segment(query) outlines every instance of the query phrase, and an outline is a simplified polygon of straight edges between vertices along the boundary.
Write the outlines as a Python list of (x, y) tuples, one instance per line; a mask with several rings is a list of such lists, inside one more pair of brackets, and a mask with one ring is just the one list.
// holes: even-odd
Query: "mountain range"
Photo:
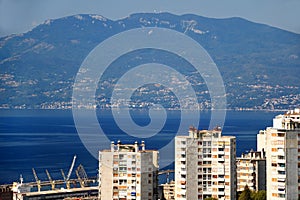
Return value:
[[(0, 108), (29, 108), (33, 109), (54, 108), (60, 109), (71, 108), (72, 91), (75, 78), (81, 64), (88, 54), (101, 42), (114, 35), (130, 29), (144, 27), (158, 27), (170, 29), (186, 34), (204, 47), (216, 64), (221, 74), (225, 85), (228, 109), (288, 109), (300, 106), (300, 35), (263, 24), (254, 23), (238, 17), (222, 19), (208, 18), (190, 14), (178, 15), (167, 13), (137, 13), (122, 19), (110, 20), (100, 15), (90, 14), (83, 14), (48, 20), (25, 33), (0, 38)], [(179, 109), (178, 101), (170, 91), (162, 86), (148, 85), (136, 90), (129, 105), (113, 105), (119, 107), (126, 106), (143, 108), (159, 103), (170, 109)], [(147, 60), (145, 51), (139, 51), (118, 60), (103, 81), (99, 83), (97, 93), (97, 106), (103, 108), (111, 108), (110, 99), (111, 93), (116, 83), (116, 79), (126, 67), (139, 64), (137, 56)], [(153, 58), (160, 59), (171, 65), (175, 65), (188, 74), (187, 79), (195, 85), (197, 96), (202, 109), (208, 109), (212, 107), (208, 90), (201, 77), (195, 77), (184, 63), (168, 54), (160, 52), (152, 52)], [(187, 104), (182, 107), (188, 109), (194, 109), (193, 106)]]

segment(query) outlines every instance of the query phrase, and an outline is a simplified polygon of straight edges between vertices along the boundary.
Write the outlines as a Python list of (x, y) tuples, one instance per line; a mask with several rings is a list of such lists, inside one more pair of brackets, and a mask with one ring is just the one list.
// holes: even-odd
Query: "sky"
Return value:
[(123, 18), (133, 13), (144, 12), (169, 12), (175, 14), (196, 14), (202, 16), (216, 18), (241, 17), (248, 20), (273, 26), (300, 34), (300, 0), (0, 0), (0, 37), (12, 34), (24, 33), (30, 30), (34, 27), (48, 19), (54, 19), (77, 14), (98, 14), (111, 19), (118, 19)]

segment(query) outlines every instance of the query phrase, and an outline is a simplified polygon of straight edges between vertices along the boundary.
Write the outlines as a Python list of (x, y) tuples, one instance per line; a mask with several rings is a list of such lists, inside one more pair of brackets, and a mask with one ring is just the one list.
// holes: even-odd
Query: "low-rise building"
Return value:
[(239, 192), (243, 191), (246, 185), (248, 186), (250, 190), (256, 191), (261, 190), (266, 190), (266, 160), (265, 153), (263, 150), (262, 152), (256, 151), (251, 150), (249, 153), (242, 154), (241, 157), (237, 157), (237, 191)]

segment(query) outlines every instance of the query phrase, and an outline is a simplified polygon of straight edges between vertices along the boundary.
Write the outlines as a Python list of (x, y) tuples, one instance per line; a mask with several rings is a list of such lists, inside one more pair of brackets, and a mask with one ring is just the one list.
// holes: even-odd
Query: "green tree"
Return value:
[(251, 196), (251, 192), (252, 193), (247, 185), (246, 185), (243, 192), (241, 193), (238, 199), (239, 200), (252, 200)]
[(265, 190), (261, 190), (257, 192), (252, 192), (252, 199), (255, 200), (266, 200), (266, 191)]

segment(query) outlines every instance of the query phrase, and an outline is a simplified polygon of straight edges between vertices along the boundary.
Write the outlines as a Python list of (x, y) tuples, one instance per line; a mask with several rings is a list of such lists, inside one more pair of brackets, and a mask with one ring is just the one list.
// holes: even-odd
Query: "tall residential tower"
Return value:
[(111, 199), (112, 200), (125, 200), (129, 199), (142, 200), (156, 200), (158, 197), (158, 151), (154, 150), (146, 150), (144, 142), (142, 142), (140, 146), (137, 142), (133, 145), (127, 144), (122, 144), (119, 141), (116, 145), (112, 142), (110, 150), (104, 150), (99, 152), (99, 198), (103, 200)]
[(267, 199), (270, 200), (276, 200), (274, 199), (283, 200), (281, 199), (294, 200), (300, 198), (299, 182), (300, 178), (300, 145), (299, 141), (300, 137), (300, 109), (297, 109), (286, 112), (285, 114), (276, 116), (273, 120), (273, 127), (268, 127), (265, 131), (260, 131), (257, 137), (258, 139), (258, 151), (264, 150), (266, 151), (267, 177)]
[(177, 136), (175, 140), (175, 198), (178, 200), (187, 200), (194, 199), (203, 200), (208, 197), (220, 199), (232, 200), (236, 199), (236, 138), (232, 136), (222, 136), (220, 127), (213, 130), (198, 130), (194, 127), (190, 127), (189, 132), (189, 136)]

